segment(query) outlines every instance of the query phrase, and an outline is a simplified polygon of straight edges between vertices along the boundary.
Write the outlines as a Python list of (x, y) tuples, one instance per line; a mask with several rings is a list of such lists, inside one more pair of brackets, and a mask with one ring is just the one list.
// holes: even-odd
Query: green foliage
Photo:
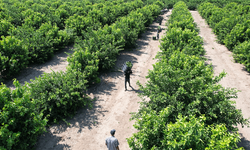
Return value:
[[(238, 25), (247, 24), (246, 22), (249, 15), (245, 15), (244, 13), (248, 13), (244, 11), (244, 7), (245, 8), (243, 5), (239, 5), (236, 3), (230, 3), (223, 8), (224, 9), (214, 6), (212, 10), (212, 14), (208, 20), (209, 20), (208, 23), (212, 26), (210, 27), (215, 28), (215, 33), (219, 35), (219, 40), (220, 40), (227, 45), (226, 46), (231, 50), (233, 49), (233, 46), (245, 39), (242, 39), (242, 36), (247, 36), (244, 32), (246, 32), (246, 29), (242, 31), (238, 28), (244, 28), (242, 27), (237, 27)], [(242, 33), (237, 33), (239, 32), (243, 32)], [(229, 19), (230, 21), (227, 20)], [(230, 33), (229, 35), (227, 34)]]
[(22, 41), (19, 40), (14, 37), (10, 36), (5, 37), (3, 36), (2, 35), (2, 39), (0, 42), (0, 70), (2, 78), (8, 78), (15, 74), (19, 73), (19, 71), (27, 66), (28, 62), (28, 54), (27, 50), (22, 47)]
[[(192, 31), (198, 31), (198, 27), (197, 29), (196, 24), (193, 23), (193, 19), (191, 18), (186, 18), (186, 16), (179, 15), (178, 17), (179, 19), (176, 18), (176, 20), (170, 23), (170, 22), (171, 20), (169, 22), (170, 24), (169, 25), (168, 27), (173, 28), (173, 27), (177, 28), (181, 28), (182, 30), (187, 29), (191, 30)], [(184, 19), (185, 18), (187, 19)]]
[(199, 4), (195, 3), (189, 2), (190, 3), (186, 3), (188, 7), (189, 10), (196, 10), (196, 9), (198, 5)]
[(142, 92), (139, 96), (143, 97), (145, 96), (150, 98), (151, 101), (143, 100), (141, 108), (135, 117), (139, 117), (144, 111), (153, 110), (158, 112), (170, 105), (174, 106), (175, 109), (169, 118), (176, 119), (178, 112), (181, 112), (184, 116), (193, 115), (199, 116), (205, 114), (207, 118), (206, 120), (206, 124), (210, 125), (214, 123), (225, 123), (229, 129), (233, 130), (235, 125), (239, 123), (243, 125), (247, 123), (246, 118), (244, 120), (240, 110), (236, 109), (233, 103), (230, 99), (237, 97), (236, 93), (237, 91), (233, 89), (226, 89), (217, 84), (225, 74), (224, 72), (217, 77), (213, 78), (213, 71), (211, 66), (205, 64), (205, 62), (198, 57), (185, 55), (181, 52), (175, 52), (167, 59), (163, 59), (154, 65), (154, 69), (147, 74), (149, 75), (145, 77), (149, 79), (145, 86), (138, 83)]
[(4, 77), (2, 76), (4, 75), (2, 75), (6, 68), (6, 65), (9, 59), (7, 59), (9, 58), (3, 55), (2, 54), (0, 51), (0, 66), (1, 76), (0, 81), (2, 81)]
[(155, 1), (153, 1), (153, 4), (157, 5), (162, 9), (164, 9), (164, 2), (163, 2), (159, 0)]
[(90, 28), (96, 30), (97, 30), (107, 24), (109, 25), (117, 20), (118, 17), (120, 17), (124, 16), (128, 14), (132, 11), (138, 8), (142, 7), (143, 3), (141, 0), (137, 0), (129, 3), (123, 3), (123, 1), (118, 1), (117, 4), (115, 2), (111, 3), (107, 2), (106, 3), (93, 5), (93, 9), (89, 12), (87, 16), (75, 14), (69, 17), (65, 22), (66, 28), (73, 29), (75, 35), (80, 36), (84, 36), (83, 31), (87, 31), (89, 27)]
[(234, 47), (234, 46), (244, 42), (245, 41), (249, 41), (250, 39), (250, 22), (249, 18), (245, 18), (245, 19), (242, 24), (238, 24), (231, 30), (230, 34), (227, 35), (225, 39), (225, 45), (226, 45), (228, 49), (232, 50)]
[(33, 10), (28, 11), (27, 9), (26, 12), (24, 15), (24, 24), (22, 25), (25, 25), (36, 28), (37, 30), (42, 24), (43, 23), (44, 23), (46, 19), (45, 16), (46, 15), (38, 12), (34, 12)]
[(34, 32), (32, 38), (28, 39), (27, 43), (29, 43), (27, 46), (29, 51), (29, 55), (31, 58), (30, 62), (44, 63), (46, 59), (47, 60), (53, 56), (53, 45), (56, 40), (59, 29), (55, 24), (53, 27), (53, 25), (49, 23), (44, 23), (46, 24), (42, 24), (38, 30), (36, 30), (35, 34)]
[(66, 28), (71, 29), (73, 29), (74, 33), (78, 36), (82, 36), (82, 31), (86, 30), (89, 27), (91, 27), (96, 30), (97, 29), (101, 27), (101, 23), (94, 19), (96, 18), (81, 16), (75, 15), (70, 17), (69, 18), (69, 19), (65, 21), (66, 27)]
[[(35, 63), (43, 63), (52, 57), (55, 51), (59, 50), (70, 44), (74, 43), (77, 38), (76, 36), (85, 36), (86, 31), (98, 30), (107, 24), (108, 25), (112, 24), (120, 17), (125, 16), (138, 8), (143, 7), (144, 3), (140, 0), (124, 3), (124, 0), (114, 1), (101, 1), (92, 5), (88, 0), (78, 1), (80, 0), (63, 1), (47, 1), (49, 0), (41, 1), (36, 0), (34, 1), (25, 1), (11, 0), (7, 2), (4, 1), (0, 3), (2, 4), (1, 15), (3, 19), (0, 24), (0, 34), (4, 36), (10, 35), (21, 41), (22, 41), (21, 45), (25, 51), (28, 51), (28, 64)], [(100, 58), (100, 64), (105, 65), (104, 68), (111, 67), (114, 63), (113, 59), (110, 61), (106, 60), (116, 56), (118, 50), (113, 50), (109, 57)], [(145, 29), (143, 25), (137, 24), (139, 31), (135, 32), (134, 37), (138, 37), (137, 32), (141, 32)], [(6, 59), (1, 53), (1, 62), (0, 66), (4, 67)], [(10, 77), (14, 73), (8, 70), (5, 70)], [(107, 49), (112, 49), (115, 47), (112, 45), (107, 45)], [(163, 4), (158, 1), (157, 3), (159, 6)], [(130, 24), (135, 24), (132, 20)], [(25, 59), (19, 61), (27, 61)], [(1, 68), (1, 72), (5, 69)], [(144, 23), (142, 19), (142, 24)], [(105, 62), (110, 62), (109, 64)]]
[[(138, 81), (141, 93), (139, 95), (142, 99), (140, 107), (137, 113), (133, 113), (132, 118), (136, 120), (134, 127), (139, 131), (127, 140), (130, 148), (134, 150), (140, 150), (149, 149), (153, 150), (172, 149), (236, 149), (240, 138), (239, 134), (235, 132), (230, 133), (228, 130), (233, 131), (237, 130), (236, 125), (241, 124), (242, 126), (249, 125), (248, 119), (244, 119), (241, 110), (239, 110), (232, 104), (236, 103), (230, 99), (237, 98), (237, 89), (223, 88), (218, 82), (227, 74), (223, 72), (218, 76), (214, 76), (212, 65), (207, 65), (204, 60), (200, 55), (204, 54), (204, 50), (202, 47), (202, 39), (199, 37), (196, 28), (192, 31), (188, 28), (193, 20), (189, 18), (190, 13), (187, 10), (187, 6), (182, 1), (174, 5), (174, 9), (169, 22), (169, 26), (165, 38), (162, 39), (161, 46), (161, 51), (157, 57), (161, 59), (153, 66), (153, 70), (149, 70), (147, 78), (147, 82), (144, 86)], [(180, 19), (185, 21), (185, 17), (188, 20), (179, 27), (176, 20)], [(184, 47), (193, 47), (188, 50)], [(192, 42), (195, 39), (200, 42)]]
[[(127, 16), (119, 19), (118, 21), (110, 26), (105, 26), (92, 31), (93, 28), (86, 28), (86, 32), (82, 30), (79, 32), (84, 33), (83, 40), (78, 40), (76, 45), (75, 52), (68, 57), (69, 65), (66, 72), (58, 72), (46, 73), (19, 88), (26, 91), (24, 94), (29, 96), (29, 101), (32, 105), (31, 110), (27, 109), (27, 111), (32, 111), (37, 113), (36, 116), (40, 117), (39, 121), (44, 120), (42, 127), (44, 128), (47, 124), (47, 118), (49, 124), (58, 122), (58, 121), (70, 116), (74, 115), (78, 108), (86, 106), (92, 107), (92, 102), (86, 94), (85, 92), (89, 84), (100, 82), (100, 79), (97, 77), (99, 69), (110, 69), (115, 63), (117, 54), (128, 42), (133, 43), (138, 36), (138, 34), (144, 31), (145, 25), (149, 23), (160, 13), (160, 9), (159, 5), (150, 5), (134, 11)], [(52, 55), (54, 50), (57, 50), (62, 44), (61, 42), (68, 44), (68, 42), (72, 39), (74, 31), (73, 29), (69, 28), (62, 30), (57, 25), (50, 22), (46, 22), (41, 24), (37, 30), (30, 27), (36, 24), (28, 24), (15, 28), (10, 33), (22, 40), (22, 45), (33, 61), (40, 62), (44, 61)], [(14, 134), (6, 131), (5, 138), (15, 136), (6, 144), (10, 145), (7, 149), (11, 149), (9, 147), (17, 144), (18, 145), (20, 133)], [(140, 1), (134, 1), (136, 2), (126, 4), (129, 8), (124, 8), (127, 12), (141, 6), (142, 2)], [(32, 146), (36, 140), (36, 137), (31, 136), (32, 140), (23, 142), (24, 145), (28, 146)], [(1, 52), (1, 61), (0, 66), (3, 67), (7, 60)], [(6, 98), (4, 97), (0, 104), (2, 108), (9, 103), (5, 102)], [(105, 6), (101, 4), (95, 6), (98, 10)], [(56, 9), (59, 7), (55, 2), (52, 6)], [(35, 134), (38, 136), (41, 132), (37, 129)], [(59, 17), (68, 18), (64, 16), (62, 11)], [(43, 8), (37, 5), (36, 9), (39, 10)], [(132, 42), (124, 40), (132, 39)], [(29, 122), (24, 119), (23, 117), (23, 122)], [(93, 15), (99, 15), (94, 13), (89, 13)], [(62, 8), (68, 11), (67, 7)], [(18, 113), (22, 114), (22, 110)], [(36, 125), (39, 129), (40, 125)], [(0, 148), (2, 149), (6, 147), (5, 146)], [(19, 127), (22, 128), (23, 124)], [(116, 3), (122, 3), (117, 1)], [(30, 36), (33, 38), (28, 38)]]
[(36, 111), (44, 113), (44, 117), (48, 117), (49, 123), (56, 122), (66, 117), (71, 116), (75, 113), (78, 108), (89, 105), (91, 108), (91, 100), (89, 100), (88, 96), (84, 93), (87, 87), (87, 82), (85, 73), (82, 73), (80, 69), (79, 70), (75, 69), (70, 69), (65, 72), (57, 72), (47, 73), (42, 76), (37, 78), (30, 83), (26, 83), (26, 87), (27, 86), (30, 93), (30, 97), (33, 99), (33, 103), (36, 105)]
[(204, 3), (211, 3), (221, 8), (228, 4), (232, 2), (238, 3), (239, 4), (248, 5), (250, 4), (249, 0), (169, 0), (165, 1), (162, 2), (164, 2), (164, 6), (168, 9), (172, 9), (175, 4), (181, 1), (182, 1), (186, 4), (188, 9), (191, 10), (195, 10), (200, 6), (198, 5), (202, 5)]
[[(226, 37), (236, 25), (237, 24), (242, 24), (242, 22), (246, 19), (244, 18), (249, 18), (249, 6), (240, 5), (236, 3), (229, 3), (222, 9), (215, 7), (214, 8), (213, 12), (216, 10), (221, 10), (216, 12), (215, 14), (214, 12), (211, 18), (208, 19), (210, 24), (214, 24), (212, 26), (214, 31), (217, 36), (218, 40), (222, 43), (225, 44), (225, 41), (224, 41)], [(218, 21), (215, 21), (216, 20)]]
[(196, 25), (193, 21), (191, 14), (188, 10), (186, 5), (182, 3), (177, 3), (171, 15), (171, 17), (168, 22), (168, 28), (166, 36), (164, 36), (161, 43), (161, 47), (162, 53), (159, 54), (159, 56), (163, 55), (169, 57), (172, 53), (174, 51), (181, 51), (189, 55), (198, 55), (196, 56), (204, 55), (205, 51), (201, 44), (202, 43), (203, 43), (202, 39), (198, 36), (198, 29)]
[(132, 68), (132, 63), (129, 61), (127, 61), (126, 64), (129, 68)]
[(214, 32), (218, 35), (218, 39), (219, 39), (221, 43), (225, 43), (229, 50), (232, 50), (234, 46), (245, 41), (249, 39), (248, 32), (248, 26), (249, 22), (248, 21), (250, 16), (249, 15), (249, 6), (240, 5), (236, 3), (230, 3), (225, 6), (226, 7), (220, 8), (213, 4), (209, 3), (203, 3), (205, 4), (200, 5), (198, 11), (199, 9), (200, 14), (205, 18), (209, 25), (213, 28)]
[[(149, 5), (131, 12), (130, 14), (124, 17), (119, 18), (115, 23), (109, 26), (106, 25), (102, 28), (97, 29), (99, 30), (94, 30), (91, 28), (88, 29), (87, 32), (82, 32), (81, 36), (84, 35), (83, 40), (80, 37), (75, 45), (75, 52), (68, 59), (69, 64), (71, 68), (75, 68), (75, 63), (80, 63), (82, 71), (87, 66), (89, 62), (97, 60), (94, 64), (98, 67), (99, 71), (109, 69), (113, 67), (116, 61), (117, 56), (120, 50), (123, 50), (124, 47), (133, 47), (139, 34), (145, 30), (145, 26), (152, 22), (155, 16), (160, 15), (160, 7), (157, 5)], [(98, 82), (97, 76), (98, 72), (93, 72), (93, 74), (89, 74), (89, 80), (96, 82)]]
[(78, 43), (78, 47), (81, 48), (88, 49), (92, 54), (97, 56), (99, 60), (99, 68), (100, 70), (109, 69), (115, 65), (116, 59), (119, 52), (124, 46), (125, 41), (122, 34), (120, 29), (111, 28), (114, 26), (106, 26), (102, 29), (100, 29), (96, 31), (90, 31), (85, 34), (85, 40)]
[(198, 8), (198, 10), (200, 14), (204, 19), (208, 20), (208, 19), (211, 15), (212, 14), (212, 10), (215, 6), (211, 3), (205, 3), (201, 4)]
[(63, 48), (69, 44), (73, 42), (74, 39), (72, 31), (68, 29), (64, 30), (59, 30), (59, 29), (56, 25), (52, 25), (49, 21), (49, 23), (45, 23), (40, 26), (38, 30), (34, 30), (34, 28), (30, 28), (29, 26), (23, 26), (16, 28), (12, 30), (12, 35), (21, 40), (22, 40), (22, 46), (29, 51), (29, 63), (44, 63), (44, 62), (52, 57), (55, 51), (57, 51)]
[(8, 20), (3, 19), (3, 20), (0, 21), (0, 37), (4, 36), (8, 36), (9, 34), (8, 33), (9, 29), (10, 31), (13, 26)]
[(124, 38), (126, 42), (125, 45), (125, 47), (134, 47), (135, 45), (136, 39), (138, 38), (138, 34), (140, 34), (144, 32), (145, 30), (145, 26), (148, 26), (154, 19), (154, 18), (160, 14), (160, 7), (157, 5), (149, 5), (130, 13), (131, 14), (127, 17), (121, 18), (122, 19), (118, 21), (120, 22), (115, 22), (117, 23), (117, 27), (121, 29), (124, 34)]
[(69, 63), (69, 68), (67, 69), (76, 69), (81, 71), (82, 72), (86, 70), (87, 76), (88, 81), (91, 82), (96, 82), (98, 83), (99, 78), (97, 77), (98, 73), (98, 69), (99, 61), (97, 56), (92, 54), (87, 48), (85, 49), (84, 49), (79, 46), (80, 47), (76, 47), (76, 51), (70, 56), (67, 59), (67, 60)]
[(242, 16), (231, 15), (229, 18), (224, 18), (219, 22), (217, 23), (213, 29), (214, 33), (217, 35), (217, 39), (218, 39), (220, 43), (225, 44), (224, 41), (224, 40), (228, 34), (229, 33), (230, 33), (234, 26), (238, 23), (242, 21)]
[(214, 27), (214, 26), (224, 18), (224, 13), (225, 13), (224, 9), (218, 8), (219, 7), (215, 7), (210, 11), (212, 11), (212, 15), (210, 16), (208, 20), (209, 24), (213, 29)]
[(134, 126), (139, 132), (133, 134), (133, 136), (127, 139), (129, 145), (131, 149), (136, 150), (154, 150), (171, 149), (173, 150), (186, 149), (235, 149), (238, 147), (237, 144), (240, 140), (240, 137), (238, 133), (230, 133), (227, 129), (224, 124), (220, 124), (208, 126), (205, 123), (207, 118), (203, 115), (198, 118), (192, 115), (188, 117), (183, 117), (180, 113), (173, 123), (170, 120), (171, 112), (175, 109), (172, 105), (158, 112), (152, 110), (148, 113), (144, 112), (141, 119), (137, 119)]
[(245, 65), (247, 70), (249, 71), (249, 62), (248, 58), (249, 52), (247, 44), (250, 39), (250, 21), (249, 23), (250, 15), (250, 6), (237, 3), (229, 3), (222, 8), (210, 3), (202, 3), (204, 4), (200, 5), (198, 9), (201, 15), (207, 20), (208, 24), (212, 27), (214, 32), (217, 36), (218, 39), (220, 43), (225, 44), (225, 45), (229, 50), (233, 51), (234, 54), (233, 54), (235, 61), (241, 63)]
[[(191, 55), (195, 55), (199, 56), (204, 54), (205, 52), (204, 48), (202, 47), (201, 43), (203, 43), (202, 39), (199, 37), (197, 32), (196, 31), (192, 31), (188, 29), (181, 30), (183, 29), (179, 28), (176, 28), (172, 27), (174, 28), (168, 29), (168, 32), (166, 36), (162, 38), (161, 46), (162, 52), (160, 55), (164, 55), (168, 57), (172, 54), (173, 51), (181, 51), (186, 54)], [(169, 26), (173, 26), (175, 25), (171, 25)]]
[[(192, 17), (191, 13), (186, 9), (182, 9), (182, 7), (175, 7), (174, 11), (172, 11), (171, 18), (168, 20), (169, 28), (178, 27), (182, 28), (182, 30), (186, 29), (190, 29), (192, 31), (198, 31), (197, 25), (194, 23), (194, 19)], [(186, 5), (185, 8), (187, 8)], [(184, 5), (179, 5), (182, 6)]]
[(233, 56), (236, 62), (238, 62), (244, 65), (245, 66), (246, 66), (247, 71), (249, 71), (250, 73), (250, 41), (246, 41), (234, 47), (233, 52)]
[(38, 134), (39, 135), (45, 131), (45, 126), (47, 122), (46, 118), (42, 119), (43, 115), (42, 113), (38, 113), (35, 108), (34, 102), (31, 101), (30, 93), (27, 93), (25, 88), (20, 86), (20, 84), (15, 79), (13, 83), (16, 87), (16, 89), (12, 91), (4, 85), (0, 85), (0, 123), (1, 121), (0, 130), (0, 149), (5, 149), (9, 150), (14, 149), (24, 150), (28, 149), (34, 145), (35, 145)]

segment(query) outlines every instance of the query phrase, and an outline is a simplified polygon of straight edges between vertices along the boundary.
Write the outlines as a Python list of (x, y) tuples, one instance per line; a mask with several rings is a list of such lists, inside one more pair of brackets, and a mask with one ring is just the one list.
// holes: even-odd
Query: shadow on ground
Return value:
[(241, 137), (241, 142), (238, 143), (239, 148), (240, 147), (244, 147), (245, 150), (250, 150), (250, 141), (247, 140), (247, 138), (246, 140), (244, 136), (243, 138), (241, 133), (240, 135), (242, 138)]
[(54, 56), (49, 60), (46, 63), (42, 64), (32, 64), (28, 66), (28, 67), (24, 69), (17, 75), (12, 77), (12, 79), (8, 80), (7, 80), (2, 83), (6, 84), (6, 86), (13, 89), (15, 88), (13, 84), (13, 79), (16, 78), (22, 86), (23, 85), (24, 85), (26, 81), (30, 83), (30, 79), (35, 80), (35, 78), (40, 76), (45, 72), (40, 69), (44, 68), (48, 69), (53, 66), (57, 66), (57, 65), (61, 64), (62, 60), (62, 59), (66, 61), (66, 59), (68, 56), (69, 55), (65, 53), (69, 53), (72, 54), (73, 52), (72, 47), (73, 49), (73, 45), (67, 47), (66, 48), (54, 53)]
[[(52, 147), (46, 147), (46, 145), (43, 145), (45, 146), (41, 149), (46, 149), (61, 150), (67, 150), (71, 149), (71, 146), (64, 144), (59, 144), (58, 142), (65, 139), (62, 139), (62, 137), (58, 137), (58, 136), (51, 134), (53, 133), (47, 132), (49, 133), (46, 133), (40, 136), (40, 139), (42, 139), (47, 143), (45, 144), (50, 143), (58, 143)], [(37, 146), (35, 145), (33, 148), (34, 148)], [(51, 138), (46, 138), (49, 137)]]

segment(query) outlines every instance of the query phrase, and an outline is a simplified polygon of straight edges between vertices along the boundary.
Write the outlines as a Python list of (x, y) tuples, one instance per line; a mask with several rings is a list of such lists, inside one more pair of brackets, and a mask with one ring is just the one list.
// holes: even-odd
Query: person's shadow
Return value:
[(137, 93), (142, 93), (142, 91), (140, 90), (134, 89), (131, 85), (129, 86), (133, 89), (131, 90), (126, 90), (129, 91), (135, 91)]

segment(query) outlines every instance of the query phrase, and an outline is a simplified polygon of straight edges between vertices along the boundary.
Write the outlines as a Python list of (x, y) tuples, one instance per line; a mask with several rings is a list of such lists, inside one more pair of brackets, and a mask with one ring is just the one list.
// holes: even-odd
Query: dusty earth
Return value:
[[(160, 50), (159, 47), (160, 44), (158, 40), (152, 40), (152, 37), (156, 35), (158, 23), (153, 23), (143, 35), (137, 41), (137, 48), (126, 50), (121, 52), (114, 70), (118, 70), (124, 62), (129, 60), (133, 62), (133, 73), (131, 77), (131, 84), (133, 88), (128, 87), (128, 91), (124, 91), (124, 74), (120, 71), (113, 71), (106, 73), (100, 75), (101, 82), (88, 90), (90, 97), (95, 98), (94, 104), (94, 108), (90, 110), (85, 108), (81, 109), (73, 118), (66, 120), (71, 124), (68, 126), (63, 122), (57, 125), (53, 125), (47, 129), (48, 132), (40, 136), (35, 148), (37, 150), (100, 150), (106, 149), (105, 140), (110, 134), (110, 129), (116, 129), (116, 137), (119, 141), (121, 150), (128, 150), (129, 148), (126, 139), (137, 131), (133, 128), (134, 121), (129, 121), (130, 116), (131, 118), (130, 112), (136, 112), (139, 107), (138, 103), (142, 100), (136, 95), (140, 92), (136, 83), (138, 80), (143, 84), (147, 81), (145, 77), (147, 75), (148, 69), (153, 69), (152, 65), (157, 61), (153, 59)], [(224, 70), (227, 72), (227, 76), (220, 82), (224, 87), (229, 87), (236, 88), (240, 91), (236, 100), (236, 107), (242, 110), (245, 118), (250, 117), (250, 105), (248, 101), (250, 97), (250, 88), (250, 78), (249, 73), (246, 72), (243, 65), (236, 63), (234, 63), (231, 52), (224, 46), (217, 43), (216, 38), (209, 27), (201, 17), (197, 11), (191, 11), (195, 21), (200, 29), (200, 36), (202, 36), (204, 40), (204, 47), (207, 54), (208, 62), (213, 64), (215, 75), (217, 75)], [(46, 63), (41, 65), (33, 65), (22, 71), (20, 75), (16, 77), (22, 85), (45, 72), (58, 71), (65, 71), (68, 64), (66, 60), (67, 56), (64, 52), (72, 53), (70, 46), (54, 56), (54, 58)], [(247, 149), (250, 149), (250, 128), (241, 128), (239, 125), (239, 132), (242, 137), (242, 142), (238, 145), (243, 146)], [(163, 25), (171, 14), (171, 10), (163, 15), (164, 19), (161, 28), (167, 28)], [(13, 90), (12, 81), (4, 83)], [(164, 35), (164, 30), (160, 33), (160, 37)]]
[[(245, 69), (245, 68), (242, 64), (236, 63), (234, 61), (232, 56), (232, 52), (231, 52), (223, 45), (217, 43), (216, 40), (217, 40), (215, 35), (209, 27), (205, 21), (199, 14), (197, 11), (190, 11), (195, 21), (200, 29), (200, 36), (203, 38), (204, 42), (204, 47), (206, 51), (206, 55), (205, 55), (208, 60), (208, 63), (212, 63), (214, 70), (214, 75), (218, 75), (224, 70), (227, 74), (220, 82), (220, 84), (227, 88), (235, 88), (241, 91), (242, 92), (238, 92), (238, 98), (233, 100), (237, 101), (236, 102), (236, 107), (237, 109), (241, 109), (243, 114), (244, 118), (249, 118), (250, 116), (250, 78), (249, 74)], [(242, 138), (240, 144), (239, 142), (239, 146), (241, 146), (248, 150), (250, 150), (250, 128), (244, 127), (243, 129), (239, 124), (238, 129), (239, 127), (239, 132)]]

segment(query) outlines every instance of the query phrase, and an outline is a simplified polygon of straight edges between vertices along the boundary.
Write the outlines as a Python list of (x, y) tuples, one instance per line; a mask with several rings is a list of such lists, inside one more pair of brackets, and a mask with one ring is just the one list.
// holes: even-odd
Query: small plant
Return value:
[(156, 36), (153, 36), (153, 40), (156, 40)]
[(132, 68), (132, 62), (131, 61), (127, 61), (126, 64), (129, 68)]
[(157, 28), (160, 33), (161, 31), (161, 27), (159, 25), (158, 28)]

